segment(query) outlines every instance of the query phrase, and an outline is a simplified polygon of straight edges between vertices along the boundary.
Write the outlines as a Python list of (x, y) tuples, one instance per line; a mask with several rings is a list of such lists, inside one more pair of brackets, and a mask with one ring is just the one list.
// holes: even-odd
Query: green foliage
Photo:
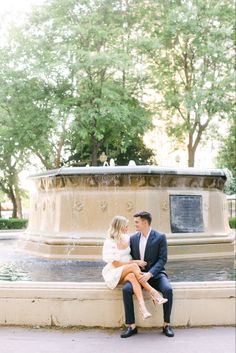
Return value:
[(231, 228), (236, 229), (236, 217), (231, 217), (229, 220), (229, 224)]
[(196, 0), (184, 1), (160, 0), (130, 1), (110, 0), (47, 0), (42, 6), (36, 7), (21, 26), (12, 27), (6, 42), (1, 44), (0, 62), (0, 161), (2, 185), (10, 190), (12, 172), (15, 176), (35, 155), (46, 170), (66, 164), (91, 165), (99, 164), (99, 156), (103, 150), (119, 164), (133, 159), (138, 163), (148, 163), (152, 153), (143, 145), (143, 136), (148, 129), (152, 128), (150, 109), (143, 101), (143, 97), (151, 88), (158, 97), (152, 110), (159, 119), (165, 120), (168, 134), (180, 143), (187, 143), (190, 166), (194, 164), (194, 155), (200, 142), (211, 135), (215, 120), (228, 119), (232, 113), (233, 69), (233, 34), (234, 16), (233, 5), (230, 0)]
[(174, 1), (170, 0), (154, 1), (149, 0), (148, 3), (153, 14), (149, 19), (149, 34), (140, 43), (141, 51), (145, 50), (150, 62), (150, 70), (156, 90), (163, 98), (156, 108), (159, 116), (166, 119), (167, 130), (172, 138), (179, 140), (187, 140), (189, 160), (189, 166), (193, 166), (195, 153), (198, 146), (205, 134), (210, 132), (216, 120), (226, 119), (231, 115), (233, 103), (234, 79), (233, 73), (234, 53), (233, 49), (234, 7), (231, 1), (206, 0)]
[(14, 53), (14, 59), (10, 60), (14, 69), (19, 71), (26, 79), (17, 79), (22, 107), (16, 95), (15, 103), (20, 119), (15, 119), (16, 129), (14, 133), (14, 139), (19, 140), (22, 146), (25, 141), (25, 148), (37, 155), (46, 168), (59, 167), (67, 160), (71, 160), (71, 156), (78, 155), (82, 164), (88, 162), (93, 165), (97, 164), (100, 151), (106, 149), (108, 145), (112, 145), (121, 153), (125, 153), (130, 146), (130, 137), (136, 136), (137, 140), (141, 139), (147, 129), (151, 127), (151, 117), (140, 98), (145, 79), (142, 73), (138, 74), (135, 68), (139, 61), (139, 57), (134, 54), (135, 44), (131, 36), (135, 29), (136, 23), (133, 13), (133, 6), (137, 2), (125, 5), (119, 1), (104, 0), (90, 1), (70, 1), (47, 1), (42, 7), (36, 8), (27, 21), (21, 28), (14, 29), (10, 38), (11, 46), (17, 48)]
[(235, 178), (236, 176), (236, 121), (235, 117), (230, 120), (230, 125), (229, 130), (227, 135), (222, 141), (221, 147), (219, 151), (218, 158), (218, 163), (219, 167), (224, 168), (228, 168), (232, 173)]
[(22, 229), (26, 228), (28, 221), (29, 220), (23, 219), (18, 219), (12, 218), (8, 219), (0, 218), (0, 229), (4, 230), (15, 229)]

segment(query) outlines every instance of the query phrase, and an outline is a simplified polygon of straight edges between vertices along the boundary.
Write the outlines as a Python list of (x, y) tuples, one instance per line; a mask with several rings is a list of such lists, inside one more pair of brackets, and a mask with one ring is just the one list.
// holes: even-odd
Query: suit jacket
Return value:
[[(165, 265), (167, 261), (167, 242), (165, 234), (160, 233), (154, 230), (151, 230), (146, 246), (145, 250), (144, 259), (147, 263), (147, 264), (144, 270), (142, 268), (142, 272), (148, 272), (152, 273), (154, 279), (157, 279), (164, 274), (167, 276), (165, 269)], [(133, 259), (138, 260), (140, 259), (139, 245), (141, 233), (136, 233), (130, 237), (130, 241), (131, 255)]]

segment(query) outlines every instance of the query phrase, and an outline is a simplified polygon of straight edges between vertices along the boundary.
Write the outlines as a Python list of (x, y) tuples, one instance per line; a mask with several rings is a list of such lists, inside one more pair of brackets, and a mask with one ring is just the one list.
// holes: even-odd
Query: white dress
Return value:
[(110, 289), (114, 289), (118, 284), (123, 270), (124, 265), (122, 266), (116, 267), (112, 265), (112, 262), (115, 261), (127, 262), (131, 260), (132, 259), (130, 253), (130, 248), (129, 244), (125, 249), (118, 249), (115, 241), (111, 239), (106, 239), (103, 246), (103, 261), (108, 262), (105, 266), (102, 271), (102, 275), (106, 284)]

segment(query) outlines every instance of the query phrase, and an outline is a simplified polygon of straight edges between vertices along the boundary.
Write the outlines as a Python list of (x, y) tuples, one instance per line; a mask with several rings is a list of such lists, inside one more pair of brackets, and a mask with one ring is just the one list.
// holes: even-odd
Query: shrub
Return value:
[(229, 223), (230, 227), (235, 229), (236, 227), (236, 217), (230, 217), (229, 219)]
[(22, 219), (12, 218), (8, 219), (0, 218), (0, 229), (6, 230), (11, 229), (21, 229), (26, 228), (28, 221), (27, 219)]

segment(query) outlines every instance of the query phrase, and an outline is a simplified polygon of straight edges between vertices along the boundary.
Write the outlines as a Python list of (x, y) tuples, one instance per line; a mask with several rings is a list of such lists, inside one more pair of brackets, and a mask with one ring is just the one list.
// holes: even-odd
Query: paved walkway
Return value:
[(175, 338), (168, 338), (163, 335), (159, 329), (154, 329), (150, 330), (140, 329), (138, 335), (133, 336), (126, 339), (121, 339), (119, 335), (119, 330), (83, 329), (50, 329), (32, 328), (10, 327), (0, 327), (0, 339), (1, 345), (0, 352), (3, 353), (96, 353), (194, 353), (235, 353), (235, 327), (229, 327), (190, 328), (175, 329)]

